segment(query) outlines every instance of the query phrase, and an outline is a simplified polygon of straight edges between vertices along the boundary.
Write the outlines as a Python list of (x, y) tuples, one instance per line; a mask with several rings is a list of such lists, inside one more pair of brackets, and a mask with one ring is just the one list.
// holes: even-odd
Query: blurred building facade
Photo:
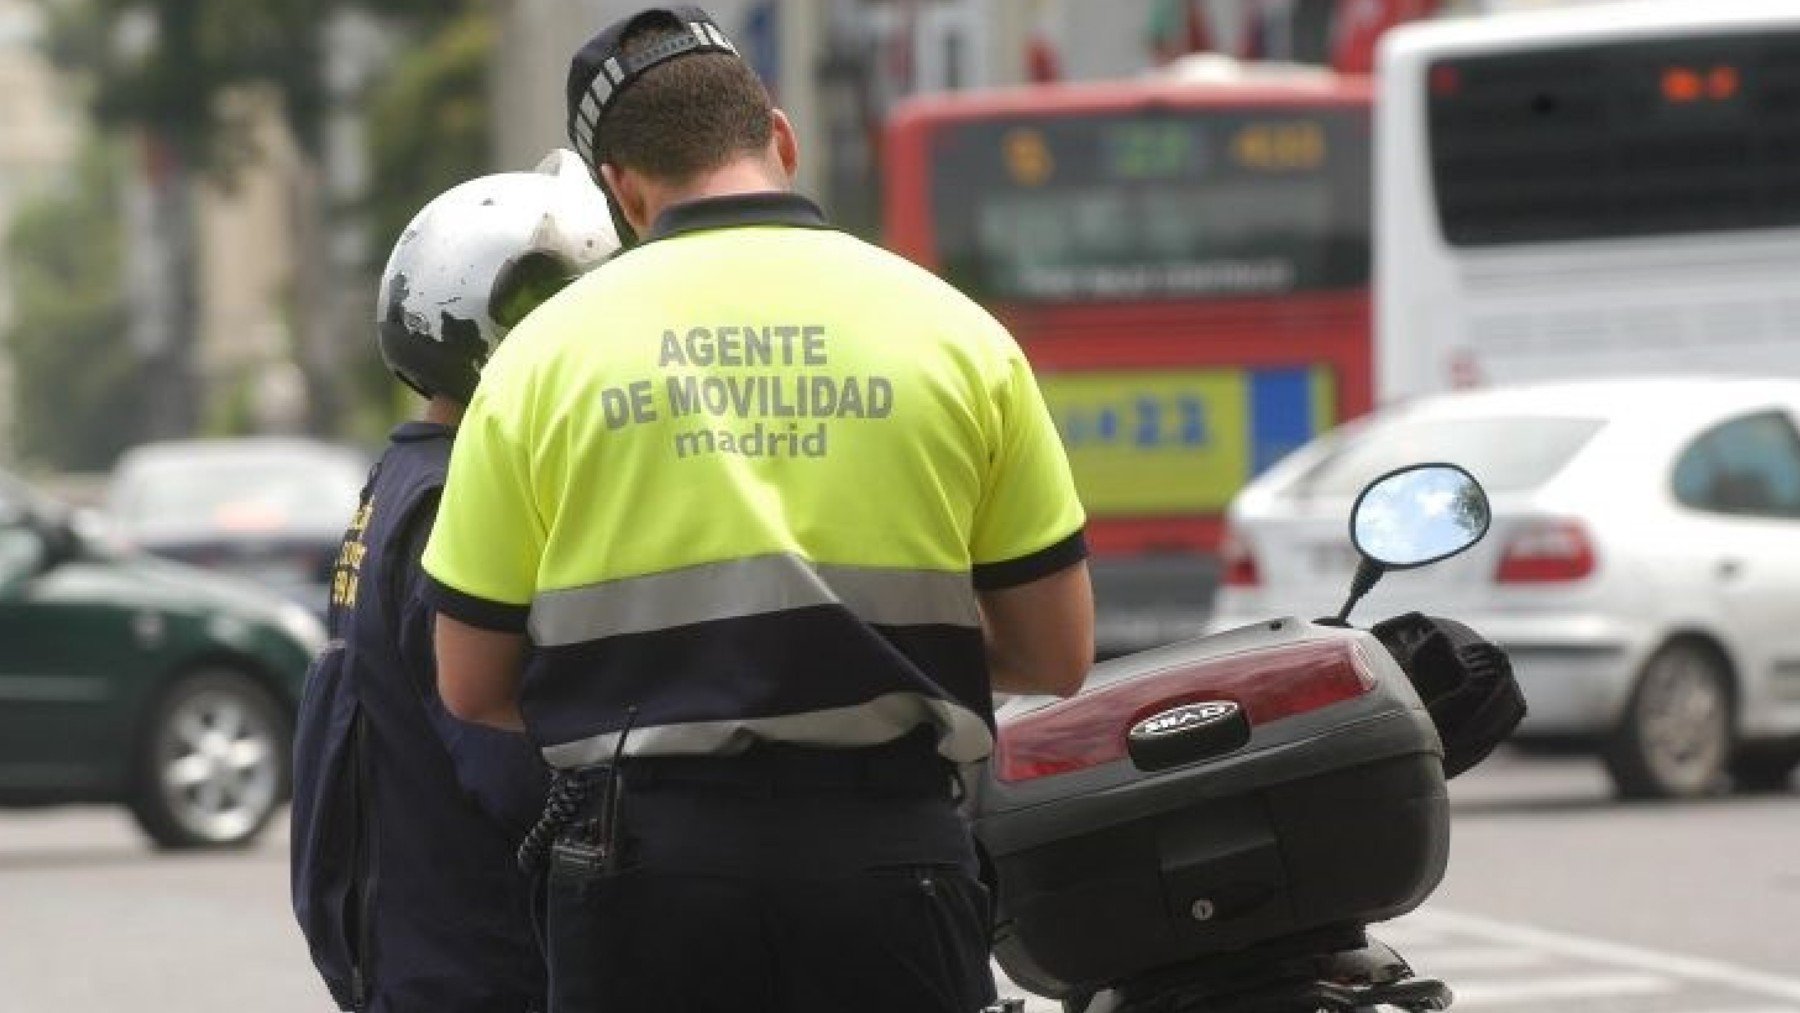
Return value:
[[(1186, 52), (1213, 51), (1246, 58), (1331, 63), (1349, 46), (1362, 46), (1365, 70), (1376, 33), (1389, 24), (1446, 9), (1442, 0), (1033, 0), (714, 0), (705, 6), (734, 38), (800, 129), (803, 145), (800, 187), (821, 197), (841, 225), (872, 233), (877, 223), (879, 176), (874, 162), (882, 122), (893, 103), (914, 94), (1048, 82), (1097, 80), (1135, 75)], [(564, 144), (564, 86), (569, 57), (598, 27), (643, 6), (634, 0), (499, 0), (495, 8), (501, 31), (493, 78), (499, 164), (527, 166), (550, 146)]]
[(226, 178), (202, 180), (198, 203), (199, 327), (195, 367), (207, 409), (202, 418), (229, 417), (260, 430), (293, 431), (304, 425), (305, 388), (296, 366), (296, 335), (287, 307), (296, 282), (296, 191), (304, 184), (305, 165), (281, 114), (278, 96), (267, 89), (246, 89), (227, 96), (234, 117), (242, 123), (257, 161)]
[[(303, 151), (283, 112), (281, 96), (271, 87), (248, 85), (223, 95), (221, 117), (236, 127), (240, 160), (197, 179), (192, 242), (196, 278), (191, 370), (198, 403), (194, 418), (201, 432), (296, 432), (320, 428), (319, 388), (333, 386), (364, 334), (349, 323), (355, 309), (372, 300), (349, 287), (367, 254), (362, 231), (338, 211), (356, 202), (367, 183), (360, 102), (379, 63), (390, 55), (390, 43), (378, 21), (365, 15), (339, 12), (327, 27), (326, 101), (320, 151)], [(182, 316), (167, 305), (174, 285), (167, 268), (170, 250), (185, 241), (144, 211), (155, 174), (155, 155), (148, 153), (128, 186), (128, 242), (133, 334), (140, 353), (151, 354), (172, 338), (160, 332)]]
[[(711, 0), (706, 4), (753, 62), (803, 133), (802, 188), (821, 197), (842, 225), (873, 235), (879, 215), (878, 138), (891, 105), (913, 94), (1053, 81), (1082, 81), (1136, 75), (1179, 53), (1210, 50), (1248, 57), (1329, 62), (1389, 21), (1436, 12), (1471, 13), (1582, 0), (1030, 0)], [(369, 82), (392, 55), (392, 43), (371, 17), (334, 14), (326, 75), (330, 88), (324, 150), (306, 158), (288, 132), (271, 95), (250, 87), (228, 98), (247, 127), (254, 156), (228, 181), (199, 185), (191, 241), (198, 281), (189, 340), (201, 422), (268, 430), (299, 429), (315, 414), (302, 373), (327, 374), (349, 343), (362, 341), (368, 293), (344, 292), (338, 283), (368, 258), (359, 230), (330, 228), (330, 209), (353, 205), (367, 177), (359, 108)], [(563, 89), (569, 56), (597, 27), (642, 5), (638, 0), (492, 0), (499, 36), (492, 69), (496, 167), (527, 167), (563, 138)], [(22, 199), (66, 172), (89, 125), (81, 98), (65, 85), (39, 48), (45, 27), (41, 0), (0, 0), (0, 231)], [(156, 279), (167, 263), (168, 238), (141, 214), (129, 216), (134, 341), (155, 337), (157, 317), (176, 320)], [(0, 347), (0, 461), (9, 458), (11, 411), (5, 350)], [(323, 317), (349, 326), (303, 328), (294, 307), (320, 298), (340, 302)], [(0, 261), (0, 327), (11, 312), (5, 265)], [(153, 159), (146, 158), (134, 188), (139, 209)], [(323, 242), (309, 242), (307, 229), (328, 228)]]
[[(26, 0), (0, 0), (0, 240), (7, 235), (17, 208), (63, 176), (74, 161), (81, 134), (82, 113), (77, 98), (67, 90), (39, 46), (46, 26), (40, 5)], [(12, 443), (12, 371), (7, 350), (0, 345), (0, 461), (10, 460)], [(13, 298), (6, 251), (0, 247), (0, 333), (4, 332), (12, 320)]]

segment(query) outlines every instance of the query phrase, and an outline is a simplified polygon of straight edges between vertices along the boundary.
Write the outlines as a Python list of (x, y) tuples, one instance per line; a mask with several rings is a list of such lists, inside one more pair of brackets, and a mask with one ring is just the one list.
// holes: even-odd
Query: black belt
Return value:
[(625, 761), (623, 778), (627, 791), (691, 788), (760, 795), (790, 795), (844, 793), (875, 796), (954, 797), (956, 766), (936, 752), (936, 734), (922, 729), (885, 745), (854, 748), (818, 748), (779, 743), (760, 743), (741, 754), (730, 756), (634, 756)]

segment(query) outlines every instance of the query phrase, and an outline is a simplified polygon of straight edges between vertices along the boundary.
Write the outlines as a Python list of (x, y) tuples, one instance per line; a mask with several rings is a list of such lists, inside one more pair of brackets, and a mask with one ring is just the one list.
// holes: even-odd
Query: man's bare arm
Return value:
[(1007, 588), (979, 592), (990, 673), (994, 690), (1007, 693), (1069, 696), (1078, 692), (1094, 659), (1094, 608), (1088, 567), (1084, 560), (1040, 579)]
[(517, 702), (527, 641), (523, 635), (490, 630), (466, 624), (440, 612), (435, 619), (434, 636), (438, 691), (449, 713), (462, 720), (510, 731), (522, 731), (524, 726)]

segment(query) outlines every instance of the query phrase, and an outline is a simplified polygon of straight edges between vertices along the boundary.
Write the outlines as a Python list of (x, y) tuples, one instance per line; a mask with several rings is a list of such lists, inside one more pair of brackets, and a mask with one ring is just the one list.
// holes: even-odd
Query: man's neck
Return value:
[(428, 400), (421, 417), (424, 422), (453, 427), (459, 425), (465, 408), (461, 403), (442, 395), (437, 395)]
[(755, 193), (784, 192), (790, 189), (790, 185), (783, 175), (773, 172), (762, 157), (744, 157), (674, 186), (660, 188), (652, 194), (647, 210), (648, 224), (652, 226), (669, 207), (690, 201)]

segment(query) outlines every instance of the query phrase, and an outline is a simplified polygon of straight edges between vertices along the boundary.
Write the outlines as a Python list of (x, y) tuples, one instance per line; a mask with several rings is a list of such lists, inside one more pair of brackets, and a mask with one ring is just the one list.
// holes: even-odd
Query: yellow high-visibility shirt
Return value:
[(626, 747), (630, 754), (732, 753), (759, 739), (844, 747), (889, 741), (921, 724), (936, 726), (943, 755), (966, 762), (990, 751), (992, 716), (975, 590), (1036, 580), (1084, 558), (1083, 517), (1064, 452), (1024, 354), (1003, 327), (978, 306), (920, 267), (824, 225), (815, 207), (792, 194), (761, 194), (690, 202), (669, 211), (648, 241), (574, 283), (519, 324), (489, 362), (457, 437), (447, 486), (425, 560), (440, 611), (478, 627), (528, 631), (536, 648), (522, 696), (528, 724), (552, 764), (579, 765), (609, 758), (628, 707), (639, 711)]

